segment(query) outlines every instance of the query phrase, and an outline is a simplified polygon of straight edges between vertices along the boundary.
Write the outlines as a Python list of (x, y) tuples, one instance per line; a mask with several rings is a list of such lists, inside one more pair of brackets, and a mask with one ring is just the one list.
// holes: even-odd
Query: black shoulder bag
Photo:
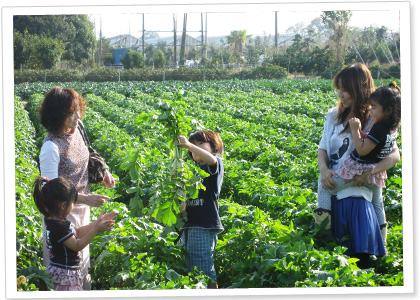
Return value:
[(104, 179), (108, 168), (104, 160), (92, 147), (87, 136), (85, 129), (82, 122), (78, 122), (78, 127), (86, 146), (87, 146), (89, 151), (88, 174), (88, 183), (101, 183)]

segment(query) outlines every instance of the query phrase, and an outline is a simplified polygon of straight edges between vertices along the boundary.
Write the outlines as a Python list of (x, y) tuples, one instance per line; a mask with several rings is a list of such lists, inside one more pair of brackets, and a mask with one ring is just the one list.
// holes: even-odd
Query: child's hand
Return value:
[(118, 211), (114, 210), (104, 215), (103, 216), (104, 219), (109, 220), (114, 220), (118, 214)]
[(115, 223), (115, 221), (113, 220), (116, 216), (118, 214), (114, 211), (111, 212), (104, 215), (104, 211), (102, 211), (95, 222), (95, 225), (94, 225), (97, 232), (102, 232), (111, 229)]
[(350, 118), (349, 123), (351, 130), (354, 131), (361, 130), (361, 123), (359, 119), (357, 118)]
[(182, 135), (180, 135), (176, 140), (175, 138), (175, 142), (174, 142), (176, 146), (180, 146), (184, 148), (188, 148), (187, 147), (190, 143), (186, 137)]

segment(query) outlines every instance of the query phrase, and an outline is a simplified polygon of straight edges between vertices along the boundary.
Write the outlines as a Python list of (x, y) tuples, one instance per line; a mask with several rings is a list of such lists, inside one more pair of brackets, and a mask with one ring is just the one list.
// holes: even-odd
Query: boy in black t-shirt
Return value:
[(201, 169), (211, 174), (203, 179), (203, 184), (207, 189), (199, 191), (198, 199), (189, 199), (186, 206), (187, 220), (182, 229), (182, 240), (188, 253), (186, 260), (188, 272), (195, 266), (214, 281), (207, 287), (212, 288), (217, 288), (216, 279), (216, 273), (213, 260), (213, 255), (217, 242), (217, 235), (224, 230), (219, 217), (218, 208), (218, 202), (223, 180), (224, 171), (223, 160), (223, 143), (219, 135), (209, 130), (204, 130), (192, 134), (187, 141), (186, 136), (179, 136), (176, 145), (179, 145), (188, 150), (191, 156)]

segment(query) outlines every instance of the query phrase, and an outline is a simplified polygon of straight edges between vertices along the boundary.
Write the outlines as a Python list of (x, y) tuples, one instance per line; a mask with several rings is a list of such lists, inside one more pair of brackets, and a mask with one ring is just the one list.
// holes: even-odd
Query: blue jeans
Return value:
[(193, 228), (188, 228), (183, 230), (182, 237), (182, 242), (185, 248), (188, 252), (185, 258), (188, 272), (192, 272), (191, 271), (195, 265), (199, 271), (201, 271), (215, 282), (216, 282), (216, 272), (213, 260), (214, 250), (216, 246), (217, 242), (217, 237), (219, 230), (215, 229)]

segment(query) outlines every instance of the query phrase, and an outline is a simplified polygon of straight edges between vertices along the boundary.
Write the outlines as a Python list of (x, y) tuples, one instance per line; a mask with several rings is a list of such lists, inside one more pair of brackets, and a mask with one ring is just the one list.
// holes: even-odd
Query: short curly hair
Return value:
[(80, 94), (71, 88), (63, 88), (56, 86), (49, 91), (45, 96), (39, 111), (41, 124), (45, 127), (47, 131), (56, 134), (61, 134), (64, 132), (67, 118), (73, 114), (76, 109), (76, 100), (79, 104), (81, 117), (84, 116), (86, 106), (86, 102)]

